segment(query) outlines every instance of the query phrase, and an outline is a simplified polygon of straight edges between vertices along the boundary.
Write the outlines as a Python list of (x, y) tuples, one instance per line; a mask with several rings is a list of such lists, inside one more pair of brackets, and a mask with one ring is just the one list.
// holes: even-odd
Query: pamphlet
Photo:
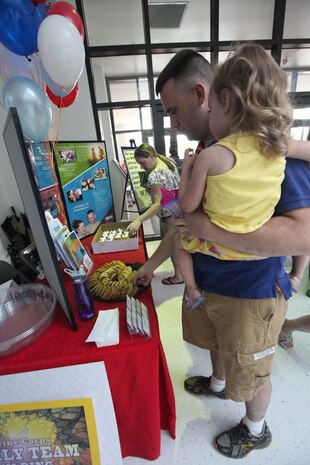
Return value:
[(73, 269), (78, 269), (78, 268), (75, 261), (67, 249), (64, 244), (65, 242), (66, 237), (70, 234), (70, 232), (66, 226), (63, 226), (63, 227), (59, 229), (55, 235), (53, 237), (56, 248), (57, 251), (60, 256), (67, 266)]
[(83, 265), (83, 268), (87, 275), (93, 267), (93, 262), (90, 257), (86, 250), (76, 235), (75, 231), (70, 232), (64, 239), (63, 245), (66, 248), (70, 255), (70, 260), (74, 260), (73, 261), (75, 265), (73, 269), (79, 270), (81, 265)]

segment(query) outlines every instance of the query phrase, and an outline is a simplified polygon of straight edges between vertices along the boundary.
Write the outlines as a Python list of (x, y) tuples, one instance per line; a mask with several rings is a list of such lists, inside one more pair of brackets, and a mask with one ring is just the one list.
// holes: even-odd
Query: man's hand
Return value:
[(150, 266), (148, 262), (146, 262), (138, 271), (136, 275), (134, 280), (135, 284), (142, 286), (146, 286), (149, 284), (153, 277), (153, 271), (154, 271)]
[[(189, 215), (185, 215), (185, 217), (177, 218), (173, 218), (171, 222), (174, 227), (174, 241), (178, 240), (181, 234), (186, 240), (191, 240), (191, 239), (196, 236), (188, 229), (187, 222), (186, 217)], [(204, 216), (206, 216), (205, 213)]]
[(185, 214), (183, 219), (183, 230), (181, 226), (181, 231), (184, 235), (184, 236), (188, 241), (194, 237), (202, 238), (208, 240), (209, 238), (209, 229), (212, 230), (213, 226), (208, 217), (203, 211), (204, 210), (200, 209), (192, 213)]

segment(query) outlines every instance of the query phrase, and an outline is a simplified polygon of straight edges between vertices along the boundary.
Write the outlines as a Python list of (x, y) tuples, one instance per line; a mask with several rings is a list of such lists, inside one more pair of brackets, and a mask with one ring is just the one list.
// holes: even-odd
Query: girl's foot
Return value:
[(285, 323), (284, 323), (281, 331), (278, 338), (278, 344), (282, 347), (286, 349), (290, 349), (293, 348), (294, 344), (293, 341), (293, 337), (292, 332), (289, 332), (285, 327)]
[(185, 293), (185, 304), (188, 311), (192, 311), (200, 305), (205, 299), (201, 294), (199, 288), (195, 287)]

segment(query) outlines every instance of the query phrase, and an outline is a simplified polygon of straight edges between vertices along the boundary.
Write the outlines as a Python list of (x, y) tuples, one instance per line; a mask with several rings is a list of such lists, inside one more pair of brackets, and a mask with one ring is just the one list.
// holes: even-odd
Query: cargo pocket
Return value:
[(253, 399), (257, 392), (265, 383), (269, 379), (271, 371), (271, 367), (274, 349), (274, 347), (263, 351), (247, 354), (237, 351), (236, 364), (233, 377), (234, 377), (233, 390), (235, 394), (230, 397), (236, 401), (249, 401)]

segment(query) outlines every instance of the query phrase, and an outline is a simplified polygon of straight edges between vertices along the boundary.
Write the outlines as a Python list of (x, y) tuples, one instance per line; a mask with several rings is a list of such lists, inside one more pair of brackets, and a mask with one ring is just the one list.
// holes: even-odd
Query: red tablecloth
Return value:
[[(120, 312), (120, 343), (115, 346), (97, 348), (94, 343), (84, 343), (94, 324), (95, 320), (79, 322), (76, 312), (71, 285), (68, 278), (64, 276), (68, 293), (78, 324), (78, 332), (72, 330), (61, 308), (57, 305), (55, 318), (52, 324), (38, 340), (18, 353), (2, 359), (0, 365), (0, 375), (93, 362), (104, 360), (112, 395), (121, 444), (122, 456), (134, 456), (152, 460), (156, 459), (160, 453), (160, 429), (168, 429), (173, 439), (175, 437), (175, 402), (173, 390), (164, 352), (160, 339), (158, 322), (150, 288), (139, 295), (139, 299), (148, 307), (152, 339), (137, 339), (130, 336), (127, 331), (125, 316), (125, 302), (108, 303), (95, 301), (95, 309), (98, 310), (118, 307)], [(145, 260), (145, 249), (141, 236), (139, 242), (139, 250), (96, 255), (91, 255), (95, 263), (95, 268), (111, 260), (120, 260), (127, 263)], [(82, 242), (88, 246), (91, 240), (87, 238)]]

